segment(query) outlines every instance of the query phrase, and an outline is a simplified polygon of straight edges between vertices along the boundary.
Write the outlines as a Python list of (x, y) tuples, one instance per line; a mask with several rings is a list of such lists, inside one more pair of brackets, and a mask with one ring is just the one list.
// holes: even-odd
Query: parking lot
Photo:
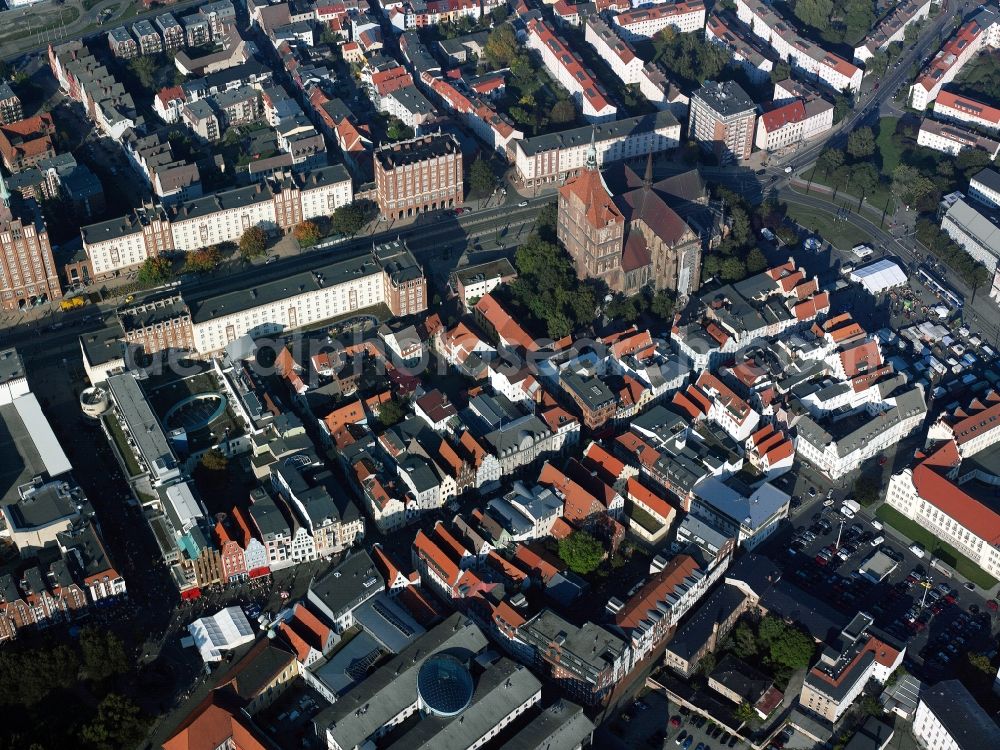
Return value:
[(745, 750), (746, 744), (704, 716), (691, 713), (689, 709), (671, 704), (661, 693), (653, 691), (645, 694), (620, 712), (617, 718), (603, 725), (598, 731), (595, 741), (596, 746), (627, 750), (644, 747), (671, 750)]
[[(988, 652), (996, 647), (990, 635), (996, 624), (995, 601), (988, 600), (930, 566), (927, 555), (918, 556), (889, 530), (873, 527), (871, 514), (864, 508), (852, 518), (846, 518), (837, 511), (842, 506), (835, 502), (824, 508), (825, 497), (808, 504), (785, 534), (769, 542), (767, 554), (782, 567), (788, 580), (849, 616), (859, 611), (868, 612), (885, 632), (907, 644), (906, 665), (918, 668), (923, 679), (936, 680), (951, 676), (964, 651)], [(859, 572), (862, 563), (876, 551), (882, 551), (896, 566), (879, 582), (871, 581)]]

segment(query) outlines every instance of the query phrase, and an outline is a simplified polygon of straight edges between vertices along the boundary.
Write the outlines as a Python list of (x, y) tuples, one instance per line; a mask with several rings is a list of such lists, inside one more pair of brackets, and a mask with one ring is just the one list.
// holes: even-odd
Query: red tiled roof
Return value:
[(238, 750), (267, 750), (266, 746), (257, 737), (249, 722), (245, 722), (238, 709), (225, 706), (226, 701), (225, 696), (217, 691), (213, 691), (188, 716), (175, 731), (173, 735), (163, 743), (163, 750), (215, 750), (231, 741)]
[(974, 408), (970, 407), (970, 415), (956, 421), (951, 424), (952, 431), (957, 444), (961, 445), (986, 431), (1000, 428), (1000, 397), (995, 390), (986, 397), (987, 405), (980, 402), (972, 404)]
[[(806, 117), (805, 109), (801, 100), (796, 100), (788, 104), (783, 105), (762, 114), (760, 120), (766, 132), (773, 133), (788, 124), (802, 122)], [(786, 291), (791, 288), (786, 286)]]
[(537, 36), (541, 44), (550, 50), (567, 74), (576, 81), (582, 91), (582, 95), (596, 112), (600, 112), (610, 105), (602, 89), (590, 73), (585, 69), (580, 60), (553, 32), (545, 22), (538, 18), (533, 18), (527, 22), (527, 31), (529, 35)]
[(607, 482), (613, 483), (622, 476), (625, 469), (625, 464), (609, 452), (600, 444), (592, 441), (583, 452), (585, 463), (596, 471)]
[(429, 563), (435, 570), (439, 577), (450, 584), (454, 584), (458, 580), (460, 573), (459, 567), (443, 552), (437, 544), (424, 534), (423, 530), (418, 530), (414, 539), (413, 545), (419, 557)]
[[(649, 616), (650, 611), (656, 611), (658, 603), (666, 603), (670, 595), (695, 571), (699, 569), (697, 561), (689, 555), (682, 554), (672, 558), (665, 568), (651, 577), (625, 604), (615, 615), (615, 623), (626, 632), (633, 629)], [(656, 620), (663, 615), (657, 614)]]
[(365, 410), (360, 400), (355, 399), (333, 411), (324, 418), (324, 422), (328, 428), (331, 434), (337, 431), (343, 425), (363, 422), (366, 418)]
[(543, 548), (524, 543), (518, 543), (514, 549), (514, 558), (522, 567), (538, 577), (545, 583), (565, 567), (561, 560), (551, 555)]
[(536, 351), (540, 348), (535, 341), (491, 294), (486, 294), (476, 303), (475, 308), (481, 316), (493, 326), (500, 338), (512, 344), (522, 347), (528, 351)]
[(624, 224), (624, 217), (614, 202), (613, 197), (604, 182), (599, 169), (584, 169), (576, 176), (567, 181), (560, 189), (560, 194), (565, 200), (574, 195), (585, 207), (587, 219), (592, 228), (601, 229), (613, 224)]
[(1000, 544), (1000, 516), (988, 506), (967, 494), (963, 489), (938, 471), (938, 467), (949, 468), (958, 462), (958, 455), (953, 442), (947, 444), (918, 465), (913, 470), (913, 484), (919, 496), (952, 518), (961, 526), (967, 529), (990, 544)]
[(676, 511), (668, 502), (640, 483), (634, 476), (627, 481), (627, 493), (630, 500), (654, 512), (662, 518), (666, 519), (667, 525), (671, 523)]

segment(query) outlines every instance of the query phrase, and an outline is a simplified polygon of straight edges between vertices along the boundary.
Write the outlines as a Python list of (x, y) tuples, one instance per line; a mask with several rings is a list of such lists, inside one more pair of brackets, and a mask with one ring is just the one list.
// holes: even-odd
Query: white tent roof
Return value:
[(212, 616), (200, 618), (189, 625), (188, 629), (205, 662), (221, 660), (223, 651), (232, 649), (254, 640), (255, 636), (253, 629), (240, 607), (234, 606), (224, 609)]
[(851, 280), (862, 284), (868, 292), (874, 295), (891, 288), (907, 284), (907, 277), (903, 270), (895, 263), (887, 259), (883, 259), (856, 269), (851, 274)]

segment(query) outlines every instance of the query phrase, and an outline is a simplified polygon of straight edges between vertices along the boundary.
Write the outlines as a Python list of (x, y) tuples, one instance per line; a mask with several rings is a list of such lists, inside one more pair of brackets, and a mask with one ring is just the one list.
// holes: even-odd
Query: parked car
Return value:
[(909, 551), (917, 557), (922, 559), (924, 557), (925, 551), (922, 546), (917, 543), (914, 543), (909, 546)]
[(688, 738), (688, 734), (686, 730), (682, 730), (677, 736), (675, 740), (675, 744), (679, 746)]

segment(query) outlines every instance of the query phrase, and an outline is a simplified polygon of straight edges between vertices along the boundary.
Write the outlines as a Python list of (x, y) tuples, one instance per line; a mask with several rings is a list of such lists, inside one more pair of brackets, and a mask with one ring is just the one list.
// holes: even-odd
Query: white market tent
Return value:
[(852, 281), (861, 283), (870, 294), (875, 295), (892, 288), (905, 285), (907, 281), (907, 277), (904, 271), (895, 263), (886, 259), (882, 259), (868, 265), (855, 269), (851, 274)]
[(214, 615), (201, 618), (188, 625), (188, 630), (204, 661), (214, 662), (222, 660), (222, 652), (236, 648), (255, 639), (253, 628), (240, 607), (233, 606), (224, 609)]

